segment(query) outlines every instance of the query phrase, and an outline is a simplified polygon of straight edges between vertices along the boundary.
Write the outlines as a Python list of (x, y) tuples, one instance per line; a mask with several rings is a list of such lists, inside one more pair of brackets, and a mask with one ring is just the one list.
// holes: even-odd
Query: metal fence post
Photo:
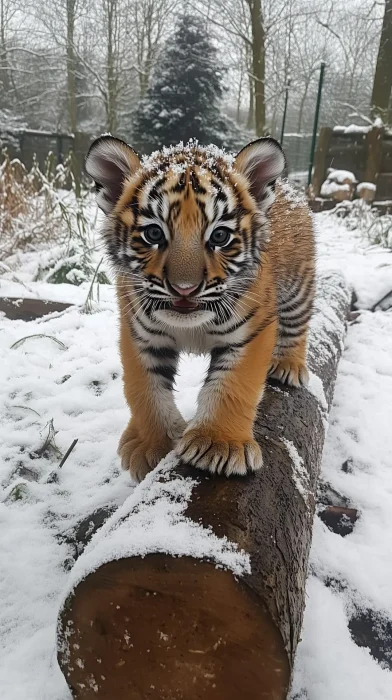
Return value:
[(316, 144), (318, 124), (319, 118), (321, 99), (324, 76), (326, 62), (322, 61), (320, 65), (320, 73), (318, 89), (317, 100), (314, 120), (313, 133), (312, 138), (308, 176), (308, 186), (310, 186), (312, 178), (312, 174)]

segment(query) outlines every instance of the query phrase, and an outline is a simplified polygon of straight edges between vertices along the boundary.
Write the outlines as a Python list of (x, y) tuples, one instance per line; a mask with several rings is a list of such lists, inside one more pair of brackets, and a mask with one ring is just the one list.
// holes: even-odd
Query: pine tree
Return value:
[(237, 135), (235, 124), (230, 124), (230, 120), (220, 115), (219, 104), (223, 93), (222, 83), (223, 73), (218, 64), (217, 53), (207, 36), (202, 22), (199, 18), (183, 15), (179, 20), (175, 32), (167, 44), (157, 65), (145, 98), (141, 100), (136, 111), (132, 128), (133, 141), (139, 150), (147, 152), (193, 138), (204, 144), (213, 143), (230, 147), (233, 141), (233, 135)]

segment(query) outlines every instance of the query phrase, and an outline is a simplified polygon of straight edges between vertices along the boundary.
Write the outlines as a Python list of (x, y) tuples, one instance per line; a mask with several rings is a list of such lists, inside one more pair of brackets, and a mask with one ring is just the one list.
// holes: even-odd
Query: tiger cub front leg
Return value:
[(258, 404), (262, 396), (276, 338), (278, 321), (274, 321), (242, 345), (218, 347), (211, 352), (211, 362), (206, 381), (200, 392), (197, 412), (177, 446), (176, 451), (183, 461), (201, 469), (228, 476), (237, 474), (242, 475), (262, 468), (262, 457), (260, 448), (253, 436), (253, 426)]
[(132, 414), (131, 419), (120, 440), (118, 450), (123, 468), (129, 471), (133, 479), (140, 482), (174, 446), (176, 440), (183, 434), (186, 424), (174, 403), (172, 389), (178, 361), (178, 351), (169, 344), (165, 345), (165, 339), (160, 335), (158, 347), (148, 343), (138, 342), (132, 334), (129, 320), (121, 317), (120, 350), (124, 373), (124, 393)]

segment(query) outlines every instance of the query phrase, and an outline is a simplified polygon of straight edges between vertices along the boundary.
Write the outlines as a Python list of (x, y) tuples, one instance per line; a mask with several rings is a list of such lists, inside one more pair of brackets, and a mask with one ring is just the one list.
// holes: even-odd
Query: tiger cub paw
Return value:
[(144, 436), (130, 423), (124, 432), (120, 440), (118, 448), (118, 453), (121, 459), (121, 465), (124, 470), (129, 470), (132, 479), (137, 482), (141, 482), (150, 471), (154, 469), (173, 447), (173, 443), (166, 435), (158, 436)]
[(212, 438), (205, 429), (192, 429), (186, 432), (176, 447), (176, 453), (185, 463), (214, 474), (220, 474), (228, 477), (232, 475), (244, 475), (259, 470), (263, 463), (261, 451), (259, 445), (251, 438), (245, 442), (233, 440), (217, 440)]
[(297, 387), (308, 384), (309, 378), (309, 374), (305, 363), (291, 358), (286, 359), (282, 358), (280, 359), (273, 359), (269, 371), (269, 376), (280, 381), (282, 383)]

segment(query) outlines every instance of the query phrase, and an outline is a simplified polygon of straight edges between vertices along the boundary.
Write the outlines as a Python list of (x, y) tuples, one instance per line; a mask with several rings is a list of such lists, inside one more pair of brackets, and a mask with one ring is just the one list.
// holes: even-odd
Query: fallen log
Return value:
[(263, 449), (265, 468), (254, 476), (227, 479), (189, 470), (169, 455), (95, 534), (70, 573), (69, 588), (60, 612), (58, 628), (58, 661), (75, 699), (155, 700), (282, 700), (287, 697), (295, 652), (300, 636), (305, 600), (305, 586), (321, 454), (351, 296), (339, 274), (331, 274), (321, 278), (310, 335), (310, 382), (307, 389), (288, 388), (272, 382), (268, 387), (258, 413), (254, 434)]
[(35, 299), (12, 297), (0, 297), (0, 312), (4, 313), (7, 319), (30, 321), (55, 312), (62, 312), (72, 305), (67, 303), (49, 301), (40, 299)]

